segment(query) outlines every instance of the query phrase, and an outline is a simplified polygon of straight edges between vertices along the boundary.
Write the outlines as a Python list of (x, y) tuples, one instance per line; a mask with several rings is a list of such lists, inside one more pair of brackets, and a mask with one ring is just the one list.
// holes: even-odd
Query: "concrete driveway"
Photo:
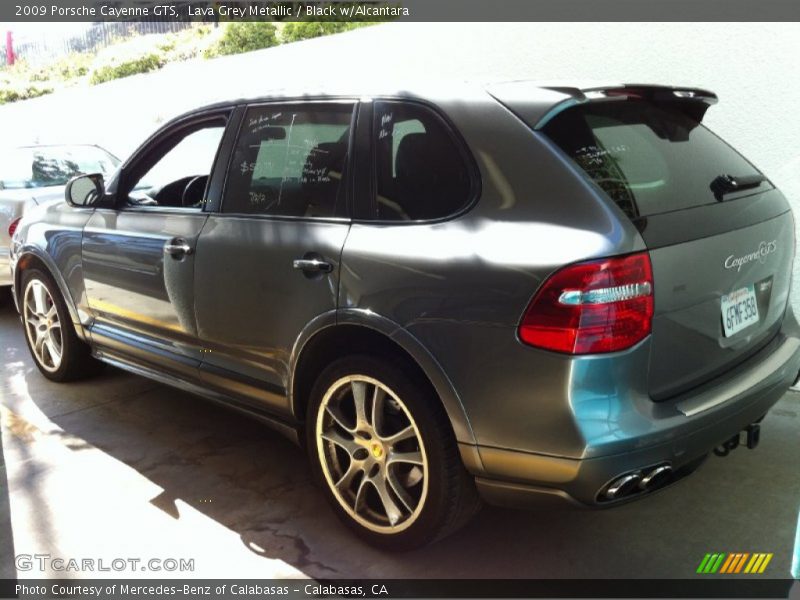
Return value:
[(378, 552), (354, 539), (335, 518), (311, 482), (302, 451), (260, 425), (200, 399), (111, 368), (92, 381), (62, 385), (50, 383), (33, 367), (14, 308), (7, 301), (0, 309), (0, 397), (2, 401), (2, 446), (0, 471), (0, 577), (14, 576), (13, 555), (47, 553), (53, 557), (106, 559), (194, 559), (194, 572), (57, 573), (50, 569), (18, 572), (20, 577), (63, 576), (279, 577), (470, 578), (605, 577), (690, 578), (706, 552), (774, 552), (766, 577), (787, 578), (794, 549), (800, 494), (797, 460), (800, 454), (800, 399), (790, 391), (764, 421), (761, 446), (755, 451), (740, 449), (725, 459), (711, 458), (697, 473), (670, 489), (638, 503), (606, 511), (535, 513), (486, 508), (470, 525), (452, 537), (420, 551), (396, 555)]

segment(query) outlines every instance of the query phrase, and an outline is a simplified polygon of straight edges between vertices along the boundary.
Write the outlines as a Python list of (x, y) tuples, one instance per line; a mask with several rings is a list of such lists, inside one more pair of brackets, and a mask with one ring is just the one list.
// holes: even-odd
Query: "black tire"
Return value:
[[(58, 382), (65, 382), (85, 378), (95, 374), (102, 368), (102, 363), (92, 357), (90, 347), (77, 336), (64, 300), (57, 285), (50, 274), (36, 268), (25, 269), (22, 275), (19, 299), (20, 311), (22, 315), (26, 344), (37, 367), (46, 378)], [(61, 357), (59, 366), (54, 369), (43, 364), (34, 349), (29, 325), (25, 321), (26, 292), (33, 281), (38, 281), (45, 287), (51, 299), (61, 326)]]
[[(481, 504), (474, 482), (462, 463), (451, 426), (438, 398), (429, 384), (402, 360), (381, 359), (364, 355), (356, 355), (335, 360), (319, 376), (312, 390), (306, 424), (307, 446), (313, 472), (338, 517), (363, 540), (378, 548), (397, 551), (410, 550), (424, 546), (451, 534), (471, 519), (480, 509)], [(363, 376), (376, 380), (390, 389), (402, 403), (413, 419), (427, 459), (427, 493), (418, 498), (417, 515), (399, 532), (375, 531), (360, 523), (343, 506), (326, 477), (323, 465), (326, 442), (318, 442), (317, 422), (326, 394), (346, 377)], [(417, 444), (418, 438), (413, 438), (412, 443)]]

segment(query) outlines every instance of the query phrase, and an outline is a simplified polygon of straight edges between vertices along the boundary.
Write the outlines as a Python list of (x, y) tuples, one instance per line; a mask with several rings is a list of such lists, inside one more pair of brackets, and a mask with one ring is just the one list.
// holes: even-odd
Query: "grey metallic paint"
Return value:
[[(461, 454), (485, 497), (499, 503), (524, 503), (540, 497), (594, 505), (597, 490), (614, 475), (668, 460), (676, 467), (694, 464), (712, 448), (764, 414), (800, 371), (797, 322), (786, 304), (793, 236), (787, 201), (775, 190), (770, 221), (752, 214), (739, 230), (652, 251), (657, 312), (653, 335), (625, 352), (592, 356), (568, 356), (524, 346), (516, 337), (516, 326), (537, 288), (552, 272), (568, 263), (649, 249), (639, 229), (565, 156), (516, 115), (540, 118), (572, 96), (559, 90), (519, 91), (514, 113), (478, 86), (412, 91), (384, 90), (358, 92), (368, 115), (370, 97), (407, 98), (437, 106), (467, 144), (481, 189), (470, 209), (448, 220), (402, 223), (252, 217), (218, 214), (227, 164), (245, 101), (204, 109), (231, 115), (201, 212), (124, 209), (112, 203), (120, 178), (108, 182), (109, 200), (94, 211), (57, 204), (24, 219), (17, 234), (22, 244), (13, 262), (24, 266), (28, 256), (39, 256), (58, 279), (76, 324), (89, 330), (96, 355), (114, 364), (183, 388), (263, 418), (292, 436), (300, 416), (294, 373), (313, 337), (345, 324), (367, 328), (391, 340), (419, 365), (437, 392), (453, 426)], [(704, 339), (722, 346), (712, 352), (709, 364), (692, 372), (692, 354), (681, 369), (691, 375), (692, 390), (670, 389), (670, 373), (651, 361), (660, 353), (673, 360), (661, 334), (683, 319), (706, 318), (721, 294), (772, 271), (757, 262), (731, 277), (718, 262), (729, 250), (738, 252), (765, 236), (781, 241), (768, 315), (741, 356), (703, 324), (689, 330), (686, 344)], [(358, 216), (370, 191), (363, 119), (358, 122), (351, 207)], [(122, 177), (170, 131), (206, 114), (203, 108), (164, 126), (121, 168)], [(335, 265), (331, 273), (310, 277), (292, 268), (292, 260), (312, 252)], [(197, 251), (179, 260), (164, 255), (159, 247), (176, 235), (187, 239)], [(725, 400), (691, 417), (679, 410), (693, 399), (717, 395)], [(681, 303), (680, 285), (703, 285), (704, 304)], [(334, 98), (338, 95), (286, 93), (253, 101)], [(653, 391), (667, 391), (663, 403), (652, 400)]]
[(153, 346), (161, 349), (159, 364), (177, 373), (194, 377), (202, 357), (198, 343), (193, 302), (194, 272), (194, 255), (177, 258), (165, 255), (163, 245), (175, 237), (185, 238), (193, 247), (207, 218), (205, 214), (194, 212), (164, 211), (157, 209), (137, 208), (123, 211), (97, 209), (84, 228), (82, 244), (82, 261), (87, 309), (94, 317), (93, 338), (103, 335), (105, 341), (124, 353), (126, 342), (113, 344), (114, 332), (124, 332), (138, 336)]
[[(199, 325), (199, 339), (206, 351), (204, 364), (216, 366), (259, 382), (276, 392), (268, 401), (275, 404), (269, 408), (285, 414), (289, 409), (287, 393), (290, 369), (290, 354), (302, 327), (319, 315), (336, 309), (338, 288), (339, 259), (349, 228), (349, 222), (322, 222), (302, 220), (280, 220), (212, 215), (209, 219), (195, 257), (195, 309)], [(293, 268), (293, 261), (310, 253), (328, 262), (334, 267), (330, 274), (319, 273), (311, 277), (302, 271)], [(240, 252), (243, 244), (249, 249), (247, 253)], [(220, 268), (222, 264), (236, 268)]]

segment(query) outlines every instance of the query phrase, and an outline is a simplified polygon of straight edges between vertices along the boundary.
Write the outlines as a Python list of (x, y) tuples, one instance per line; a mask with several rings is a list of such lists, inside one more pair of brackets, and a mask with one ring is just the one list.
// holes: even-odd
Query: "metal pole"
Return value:
[(10, 66), (14, 65), (16, 56), (15, 55), (13, 47), (13, 33), (9, 30), (6, 34), (6, 64)]

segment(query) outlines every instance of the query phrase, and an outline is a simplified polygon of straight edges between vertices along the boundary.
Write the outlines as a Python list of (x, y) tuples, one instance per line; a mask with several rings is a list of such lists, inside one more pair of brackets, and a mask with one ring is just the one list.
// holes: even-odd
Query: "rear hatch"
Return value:
[(674, 91), (666, 88), (628, 87), (600, 91), (564, 105), (564, 110), (554, 110), (534, 125), (574, 161), (638, 228), (649, 250), (653, 268), (655, 310), (651, 341), (649, 391), (653, 400), (665, 400), (735, 368), (769, 343), (779, 330), (788, 301), (794, 252), (794, 222), (786, 200), (754, 166), (700, 123), (706, 110), (717, 98), (707, 92)]

